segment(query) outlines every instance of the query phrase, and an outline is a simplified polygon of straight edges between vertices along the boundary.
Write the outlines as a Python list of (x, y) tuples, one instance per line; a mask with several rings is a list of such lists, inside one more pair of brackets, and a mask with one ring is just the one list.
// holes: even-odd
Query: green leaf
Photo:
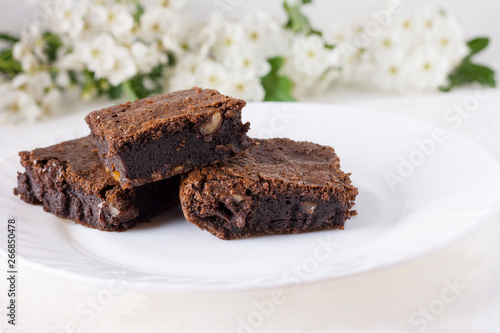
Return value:
[(166, 66), (175, 66), (177, 62), (177, 59), (176, 59), (174, 54), (170, 52), (167, 53), (168, 58), (167, 63), (166, 65), (160, 65), (163, 66), (162, 69)]
[(286, 0), (283, 5), (286, 13), (288, 17), (288, 20), (284, 27), (291, 30), (295, 33), (303, 33), (307, 35), (314, 34), (321, 35), (321, 32), (313, 29), (308, 18), (301, 12), (301, 5), (303, 4), (307, 4), (312, 2), (312, 0), (303, 0), (302, 4), (289, 5)]
[(0, 52), (0, 73), (4, 73), (7, 77), (12, 78), (17, 75), (17, 74), (22, 72), (22, 68), (20, 63), (16, 60), (14, 58), (12, 53), (13, 51), (11, 47)]
[(21, 70), (20, 65), (19, 68), (14, 67), (19, 64), (15, 63), (12, 63), (0, 61), (0, 73), (2, 73), (6, 75), (11, 78), (17, 75)]
[(75, 84), (74, 85), (78, 84), (79, 81), (78, 76), (76, 72), (72, 70), (68, 71), (68, 76), (69, 74), (71, 84)]
[(461, 74), (465, 76), (471, 82), (476, 82), (480, 83), (485, 86), (495, 87), (495, 81), (494, 76), (495, 72), (490, 68), (483, 65), (475, 64), (467, 62), (463, 66)]
[(111, 85), (107, 79), (102, 79), (102, 78), (96, 81), (96, 85), (98, 89), (100, 95), (104, 93), (108, 93), (112, 86)]
[(124, 82), (120, 85), (128, 101), (134, 101), (138, 99), (139, 98), (134, 88), (132, 80), (129, 80)]
[(120, 86), (111, 86), (109, 90), (108, 91), (108, 95), (110, 99), (118, 99), (122, 97), (123, 93), (122, 85), (118, 85)]
[(2, 40), (11, 43), (15, 43), (19, 41), (20, 39), (19, 37), (15, 36), (5, 33), (0, 33), (0, 40)]
[(144, 8), (141, 4), (137, 3), (136, 6), (136, 11), (133, 15), (134, 20), (136, 23), (140, 23), (140, 18), (144, 12)]
[(487, 47), (489, 43), (489, 38), (482, 37), (480, 38), (476, 38), (467, 42), (467, 44), (470, 50), (470, 52), (467, 58), (470, 58)]
[(470, 49), (470, 52), (454, 70), (448, 77), (448, 86), (440, 87), (439, 89), (446, 92), (450, 91), (455, 87), (473, 83), (478, 83), (484, 86), (491, 87), (495, 87), (496, 85), (494, 70), (486, 66), (477, 64), (471, 62), (471, 57), (486, 48), (489, 43), (489, 38), (476, 38), (467, 43)]
[(284, 65), (284, 59), (281, 57), (267, 59), (271, 66), (271, 70), (266, 76), (261, 79), (261, 83), (265, 91), (265, 101), (293, 101), (297, 100), (292, 96), (293, 83), (288, 77), (279, 75), (279, 69)]
[(268, 59), (269, 64), (270, 62), (271, 68), (270, 72), (277, 73), (283, 66), (285, 62), (285, 59), (282, 57), (276, 57)]
[(48, 32), (42, 36), (42, 37), (44, 44), (44, 51), (50, 61), (55, 61), (57, 57), (57, 52), (58, 50), (63, 44), (60, 38), (56, 35), (52, 33)]
[(81, 98), (86, 101), (94, 99), (98, 94), (99, 93), (97, 85), (97, 82), (94, 77), (94, 73), (90, 71), (86, 70), (84, 70), (82, 74), (83, 78), (82, 86), (81, 91)]
[(161, 64), (152, 69), (152, 71), (148, 74), (137, 75), (131, 79), (131, 85), (137, 97), (140, 99), (153, 95), (162, 93), (164, 89), (163, 83), (164, 77), (164, 68), (170, 65), (167, 64)]
[(464, 62), (452, 72), (449, 76), (449, 80), (448, 85), (440, 88), (441, 91), (447, 92), (451, 90), (455, 87), (464, 85), (472, 83), (478, 83), (484, 86), (491, 87), (496, 87), (495, 75), (495, 71), (490, 68), (482, 65), (475, 64), (468, 62)]

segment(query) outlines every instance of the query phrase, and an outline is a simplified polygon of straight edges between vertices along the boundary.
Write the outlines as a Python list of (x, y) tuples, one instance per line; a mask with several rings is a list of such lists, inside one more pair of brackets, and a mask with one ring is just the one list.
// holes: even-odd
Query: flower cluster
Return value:
[(260, 80), (271, 72), (270, 59), (277, 57), (284, 59), (280, 73), (291, 80), (293, 87), (293, 96), (298, 97), (325, 91), (338, 78), (340, 66), (338, 52), (325, 44), (323, 38), (317, 35), (295, 34), (286, 29), (273, 17), (265, 12), (248, 14), (241, 22), (227, 21), (216, 15), (196, 29), (198, 41), (194, 38), (184, 54), (178, 59), (178, 63), (169, 79), (169, 90), (185, 89), (195, 85), (215, 88), (226, 94), (251, 101), (262, 101), (267, 94)]
[(259, 101), (264, 99), (265, 92), (261, 84), (261, 78), (268, 74), (271, 68), (267, 59), (279, 55), (283, 38), (283, 30), (278, 22), (269, 15), (262, 13), (248, 15), (242, 22), (233, 22), (214, 15), (206, 22), (195, 28), (196, 32), (186, 46), (184, 52), (180, 55), (168, 81), (168, 89), (173, 91), (198, 86), (214, 88), (226, 94), (248, 100)]
[(0, 122), (14, 122), (22, 120), (35, 120), (54, 113), (60, 100), (61, 91), (70, 91), (77, 87), (83, 100), (88, 100), (105, 93), (113, 97), (119, 97), (126, 88), (130, 95), (145, 96), (152, 92), (160, 92), (159, 83), (154, 81), (159, 75), (151, 75), (152, 72), (168, 64), (170, 55), (180, 50), (186, 21), (180, 12), (183, 2), (178, 0), (103, 1), (91, 0), (76, 1), (68, 0), (57, 1), (58, 6), (47, 14), (45, 26), (30, 30), (30, 34), (23, 37), (12, 46), (12, 58), (20, 65), (20, 71), (7, 82), (0, 84), (0, 89), (5, 96), (0, 103)]
[(139, 74), (149, 74), (155, 67), (166, 64), (168, 60), (168, 52), (180, 49), (180, 40), (185, 20), (178, 11), (182, 6), (182, 1), (149, 0), (116, 2), (112, 1), (97, 1), (89, 0), (79, 1), (65, 0), (52, 17), (48, 29), (61, 39), (63, 46), (58, 50), (57, 61), (53, 64), (63, 72), (76, 72), (91, 71), (95, 80), (105, 79), (111, 86), (117, 86)]
[(368, 50), (368, 55), (373, 62), (375, 72), (373, 76), (374, 83), (382, 88), (404, 92), (409, 91), (434, 91), (446, 84), (451, 71), (459, 65), (462, 60), (468, 53), (468, 49), (463, 30), (455, 18), (440, 11), (426, 9), (412, 14), (402, 14), (394, 19), (389, 26), (384, 29)]
[(477, 81), (491, 86), (495, 84), (493, 71), (486, 67), (471, 63), (471, 57), (488, 45), (488, 39), (476, 39), (466, 44), (462, 29), (453, 17), (438, 11), (424, 10), (410, 14), (398, 14), (372, 38), (369, 44), (360, 46), (353, 42), (365, 31), (352, 27), (338, 27), (315, 30), (301, 11), (302, 6), (311, 0), (284, 0), (284, 9), (288, 19), (285, 23), (266, 13), (251, 13), (240, 21), (230, 21), (216, 14), (201, 22), (182, 12), (184, 0), (59, 0), (56, 7), (45, 10), (46, 20), (19, 38), (0, 34), (0, 38), (12, 44), (0, 54), (0, 122), (32, 121), (56, 113), (62, 97), (68, 98), (77, 94), (85, 101), (104, 94), (113, 99), (125, 97), (130, 100), (154, 94), (199, 86), (217, 89), (223, 93), (250, 101), (274, 100), (289, 101), (308, 95), (324, 92), (341, 81), (357, 80), (358, 68), (368, 68), (376, 86), (397, 91), (427, 91), (439, 89), (448, 90), (455, 86)]
[(284, 57), (285, 62), (281, 73), (290, 78), (293, 84), (293, 95), (300, 98), (306, 96), (323, 93), (332, 87), (332, 85), (340, 79), (342, 75), (341, 70), (343, 67), (342, 61), (343, 59), (340, 55), (339, 49), (325, 42), (324, 38), (316, 34), (306, 35), (302, 34), (296, 36), (290, 35), (290, 49)]

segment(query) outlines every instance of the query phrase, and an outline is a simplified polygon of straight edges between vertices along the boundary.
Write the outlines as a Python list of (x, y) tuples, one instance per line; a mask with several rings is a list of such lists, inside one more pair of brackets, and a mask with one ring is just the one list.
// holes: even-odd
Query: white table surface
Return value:
[[(368, 274), (354, 280), (312, 286), (304, 285), (296, 292), (285, 294), (283, 303), (279, 304), (258, 328), (237, 330), (242, 319), (246, 319), (256, 311), (256, 304), (263, 304), (269, 297), (269, 292), (204, 294), (146, 294), (125, 290), (114, 295), (108, 304), (96, 308), (82, 315), (81, 310), (86, 309), (103, 293), (103, 288), (95, 287), (60, 279), (19, 265), (18, 325), (15, 330), (5, 324), (5, 265), (0, 263), (0, 332), (266, 332), (500, 332), (500, 219), (498, 214), (479, 231), (465, 240), (440, 252), (401, 266), (380, 272)], [(392, 113), (423, 120), (441, 126), (448, 126), (442, 119), (445, 110), (473, 95), (474, 88), (462, 89), (452, 92), (410, 96), (385, 93), (370, 88), (352, 86), (339, 88), (327, 95), (314, 97), (307, 100)], [(0, 159), (61, 130), (86, 128), (83, 117), (93, 106), (79, 106), (83, 110), (33, 125), (0, 127)], [(460, 127), (457, 132), (479, 143), (500, 161), (500, 88), (487, 91), (489, 95)], [(458, 16), (471, 36), (483, 34), (500, 37), (498, 1), (460, 1), (442, 0), (434, 2)], [(365, 11), (375, 8), (382, 1), (370, 0), (359, 0), (333, 6), (337, 12), (345, 10), (352, 16), (359, 14), (361, 3)], [(497, 37), (496, 42), (480, 59), (498, 68), (499, 45)], [(420, 311), (440, 304), (445, 304), (438, 313), (431, 311), (425, 321)], [(459, 285), (459, 289), (443, 303), (443, 295), (449, 295), (449, 283)], [(12, 28), (17, 21), (1, 20), (0, 27)], [(1, 8), (14, 8), (12, 1), (0, 0)], [(7, 16), (13, 20), (20, 17), (13, 12)], [(318, 15), (327, 16), (325, 10), (319, 10)], [(257, 1), (257, 6), (264, 6), (265, 1)], [(327, 1), (318, 1), (324, 7)]]

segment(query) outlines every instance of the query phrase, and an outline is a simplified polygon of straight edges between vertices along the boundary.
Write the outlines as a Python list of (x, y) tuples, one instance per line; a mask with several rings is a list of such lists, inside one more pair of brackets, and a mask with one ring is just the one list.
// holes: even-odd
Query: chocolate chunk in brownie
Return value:
[(167, 94), (154, 96), (92, 112), (85, 119), (97, 141), (101, 159), (105, 166), (120, 183), (125, 188), (137, 186), (167, 178), (204, 166), (224, 161), (236, 155), (249, 146), (250, 142), (246, 134), (249, 128), (249, 123), (243, 124), (241, 120), (241, 111), (246, 103), (242, 100), (232, 98), (221, 94), (215, 90), (195, 88), (189, 90), (179, 91)]
[(180, 194), (182, 209), (187, 220), (222, 239), (236, 239), (252, 235), (273, 234), (287, 234), (338, 228), (343, 229), (345, 221), (357, 213), (352, 209), (358, 190), (351, 183), (349, 175), (340, 170), (339, 159), (332, 148), (308, 142), (298, 142), (287, 139), (270, 139), (266, 140), (255, 140), (255, 144), (245, 152), (226, 163), (200, 168), (185, 175), (181, 181)]
[(124, 231), (178, 203), (178, 190), (179, 176), (131, 189), (122, 189), (119, 184), (104, 168), (99, 160), (97, 147), (95, 141), (90, 135), (79, 139), (65, 142), (45, 148), (40, 148), (29, 152), (25, 151), (19, 153), (21, 162), (25, 169), (25, 173), (18, 173), (18, 187), (13, 191), (27, 203), (43, 205), (44, 210), (52, 213), (59, 217), (70, 219), (85, 226), (106, 231)]

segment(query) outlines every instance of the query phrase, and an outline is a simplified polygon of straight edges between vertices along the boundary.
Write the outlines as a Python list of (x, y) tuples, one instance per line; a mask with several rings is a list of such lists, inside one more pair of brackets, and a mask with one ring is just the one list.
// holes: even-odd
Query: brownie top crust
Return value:
[(221, 165), (206, 167), (210, 174), (210, 169), (217, 170), (216, 173), (249, 179), (277, 182), (303, 186), (320, 187), (327, 185), (334, 187), (342, 187), (351, 184), (347, 174), (340, 170), (339, 159), (335, 153), (333, 148), (309, 142), (299, 142), (288, 139), (255, 139), (253, 146), (242, 154)]
[(56, 166), (51, 166), (50, 161), (57, 160), (63, 163), (64, 167), (66, 181), (73, 183), (79, 183), (82, 189), (88, 193), (98, 193), (103, 190), (120, 185), (112, 177), (110, 173), (106, 172), (99, 159), (97, 146), (94, 139), (90, 136), (65, 142), (44, 148), (38, 148), (30, 152), (24, 151), (20, 152), (21, 162), (25, 166), (30, 163), (37, 164), (46, 164), (44, 167), (47, 172), (58, 172)]
[[(161, 136), (160, 131), (177, 129), (181, 130), (186, 122), (196, 122), (201, 115), (210, 114), (219, 109), (224, 109), (235, 114), (246, 105), (245, 101), (220, 94), (217, 90), (196, 88), (149, 97), (139, 100), (105, 108), (89, 113), (85, 119), (91, 129), (94, 136), (103, 140), (112, 141), (127, 141), (136, 139), (145, 133), (154, 139), (156, 135)], [(232, 113), (225, 116), (234, 116)], [(183, 121), (177, 121), (180, 117)]]

